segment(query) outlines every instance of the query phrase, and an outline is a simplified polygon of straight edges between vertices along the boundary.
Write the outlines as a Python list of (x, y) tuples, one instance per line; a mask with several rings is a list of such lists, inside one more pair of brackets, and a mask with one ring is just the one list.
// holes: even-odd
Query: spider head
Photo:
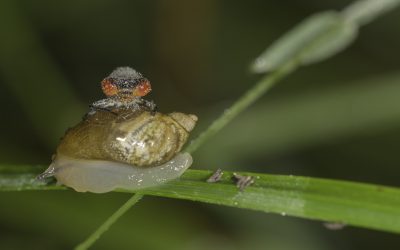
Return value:
[(123, 101), (130, 101), (136, 98), (139, 98), (148, 94), (151, 90), (151, 85), (148, 79), (142, 76), (140, 73), (129, 67), (119, 67), (114, 70), (109, 76), (102, 80), (101, 84), (103, 92), (107, 97), (116, 97)]

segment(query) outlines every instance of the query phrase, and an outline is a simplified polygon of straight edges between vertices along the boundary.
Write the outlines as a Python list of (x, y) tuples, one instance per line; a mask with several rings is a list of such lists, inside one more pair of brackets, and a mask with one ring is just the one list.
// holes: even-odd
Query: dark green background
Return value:
[[(352, 1), (214, 1), (210, 0), (198, 1), (21, 1), (5, 0), (0, 2), (0, 54), (1, 120), (0, 163), (25, 164), (47, 164), (64, 130), (79, 121), (90, 103), (102, 97), (99, 82), (117, 66), (132, 66), (152, 81), (153, 91), (148, 97), (155, 101), (162, 112), (180, 111), (198, 114), (200, 121), (192, 135), (198, 134), (260, 78), (248, 71), (248, 64), (277, 38), (304, 18), (316, 12), (331, 9), (340, 10)], [(327, 61), (304, 68), (287, 78), (194, 154), (195, 162), (192, 168), (241, 170), (342, 179), (399, 186), (400, 160), (398, 150), (400, 133), (400, 89), (400, 10), (395, 10), (362, 28), (358, 40), (347, 50)], [(348, 227), (340, 231), (329, 231), (318, 222), (218, 206), (159, 198), (146, 197), (110, 229), (96, 244), (94, 249), (361, 249), (393, 248), (400, 245), (400, 239), (397, 235), (364, 229)], [(0, 193), (0, 249), (69, 249), (85, 238), (130, 196), (122, 194), (99, 195), (49, 191)]]

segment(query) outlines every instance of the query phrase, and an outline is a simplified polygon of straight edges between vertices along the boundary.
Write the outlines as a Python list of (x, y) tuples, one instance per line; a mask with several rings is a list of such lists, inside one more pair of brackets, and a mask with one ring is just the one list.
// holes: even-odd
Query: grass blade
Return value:
[(276, 41), (263, 52), (254, 62), (251, 67), (251, 70), (256, 73), (265, 73), (275, 70), (287, 61), (293, 58), (297, 58), (302, 65), (306, 65), (322, 61), (334, 55), (348, 47), (354, 41), (357, 36), (359, 27), (368, 23), (386, 12), (395, 8), (400, 2), (399, 0), (384, 0), (380, 1), (372, 0), (360, 0), (350, 5), (341, 12), (328, 11), (315, 14), (307, 18), (293, 28)]
[(364, 25), (375, 19), (377, 16), (381, 15), (390, 10), (394, 9), (400, 2), (399, 0), (378, 0), (380, 1), (372, 0), (359, 0), (350, 5), (342, 11), (342, 13), (346, 20), (360, 25)]
[[(135, 192), (142, 195), (150, 195), (195, 201), (241, 208), (304, 218), (338, 222), (367, 228), (391, 232), (400, 233), (400, 189), (396, 188), (371, 184), (306, 177), (274, 175), (251, 173), (241, 173), (239, 174), (254, 176), (255, 183), (240, 193), (232, 178), (232, 172), (225, 172), (221, 181), (217, 183), (207, 183), (206, 179), (211, 175), (211, 171), (201, 170), (188, 170), (180, 179), (172, 181), (162, 186), (137, 191), (123, 190), (116, 190), (120, 192)], [(65, 190), (65, 187), (52, 184), (44, 185), (32, 180), (40, 168), (32, 168), (31, 173), (20, 174), (15, 171), (7, 173), (7, 169), (19, 167), (5, 166), (0, 171), (0, 191), (47, 190)]]
[(301, 64), (305, 65), (321, 61), (330, 57), (345, 49), (356, 38), (358, 29), (357, 26), (350, 22), (347, 22), (339, 13), (332, 11), (328, 11), (315, 14), (307, 18), (280, 38), (269, 47), (255, 60), (251, 67), (252, 71), (256, 73), (263, 73), (275, 70), (287, 61), (292, 59), (297, 58)]
[(226, 125), (230, 122), (238, 115), (252, 104), (263, 95), (280, 80), (294, 71), (297, 67), (297, 61), (298, 60), (294, 59), (289, 61), (284, 65), (274, 72), (260, 80), (255, 86), (248, 91), (207, 128), (204, 132), (199, 135), (185, 150), (187, 152), (192, 153), (198, 149), (203, 143), (213, 136), (218, 132)]

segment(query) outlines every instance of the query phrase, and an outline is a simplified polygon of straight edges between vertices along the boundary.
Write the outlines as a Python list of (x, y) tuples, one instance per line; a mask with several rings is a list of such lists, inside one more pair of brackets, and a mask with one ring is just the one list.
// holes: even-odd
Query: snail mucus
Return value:
[(156, 111), (154, 103), (140, 98), (151, 91), (151, 83), (138, 72), (128, 67), (119, 67), (102, 81), (102, 89), (107, 98), (95, 102), (90, 106), (90, 110), (77, 125), (67, 130), (57, 149), (52, 162), (46, 171), (37, 177), (39, 179), (54, 176), (59, 184), (63, 184), (80, 192), (87, 192), (102, 193), (111, 191), (117, 188), (134, 190), (158, 185), (179, 177), (192, 163), (192, 158), (190, 154), (180, 152), (197, 120), (195, 115), (176, 112), (165, 114)]

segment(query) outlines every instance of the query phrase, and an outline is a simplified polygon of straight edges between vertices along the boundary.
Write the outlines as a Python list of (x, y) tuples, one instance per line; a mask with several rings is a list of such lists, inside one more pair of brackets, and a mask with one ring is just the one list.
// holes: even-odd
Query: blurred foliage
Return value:
[[(21, 1), (5, 0), (0, 2), (0, 76), (2, 115), (0, 150), (0, 163), (47, 163), (63, 131), (80, 119), (87, 105), (102, 96), (98, 82), (116, 66), (131, 65), (151, 79), (154, 90), (150, 96), (164, 112), (176, 110), (197, 113), (201, 121), (194, 134), (199, 133), (257, 79), (246, 71), (250, 62), (269, 44), (294, 25), (315, 12), (331, 9), (340, 10), (352, 1), (235, 1), (93, 1)], [(400, 100), (399, 83), (400, 10), (398, 9), (362, 28), (360, 37), (349, 49), (328, 61), (305, 68), (285, 80), (195, 154), (195, 168), (226, 168), (346, 179), (399, 186), (400, 160), (397, 156), (397, 143), (400, 138), (400, 122), (398, 111)], [(346, 228), (340, 231), (328, 231), (319, 223), (229, 208), (157, 198), (145, 197), (96, 244), (96, 249), (266, 249), (374, 249), (384, 246), (398, 246), (398, 236), (356, 228)], [(88, 235), (128, 198), (125, 194), (96, 195), (67, 192), (1, 193), (0, 218), (0, 248), (5, 249), (69, 249)]]

